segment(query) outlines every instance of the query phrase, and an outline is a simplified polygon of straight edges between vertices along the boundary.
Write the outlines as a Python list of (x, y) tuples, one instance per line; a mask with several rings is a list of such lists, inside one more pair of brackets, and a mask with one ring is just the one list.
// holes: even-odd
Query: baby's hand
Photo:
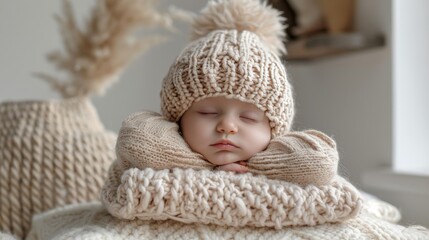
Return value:
[(231, 163), (227, 164), (216, 167), (216, 170), (229, 171), (240, 173), (244, 173), (248, 172), (248, 170), (247, 163), (243, 161), (239, 161), (241, 162)]

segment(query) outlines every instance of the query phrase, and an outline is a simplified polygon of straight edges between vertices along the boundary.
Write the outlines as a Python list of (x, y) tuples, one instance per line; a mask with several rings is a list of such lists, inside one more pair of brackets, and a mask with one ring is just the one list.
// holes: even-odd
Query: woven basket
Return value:
[(39, 213), (55, 207), (73, 203), (85, 202), (99, 199), (99, 193), (108, 169), (115, 156), (114, 147), (116, 135), (105, 130), (91, 102), (85, 98), (74, 98), (63, 100), (14, 102), (0, 103), (0, 232), (10, 233), (19, 237), (23, 238), (28, 232), (33, 214)]

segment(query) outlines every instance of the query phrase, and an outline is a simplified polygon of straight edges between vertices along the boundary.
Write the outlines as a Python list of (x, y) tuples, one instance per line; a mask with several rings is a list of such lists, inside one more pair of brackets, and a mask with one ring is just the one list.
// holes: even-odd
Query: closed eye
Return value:
[(208, 116), (213, 115), (217, 115), (217, 112), (198, 112), (199, 114), (204, 115), (210, 115)]
[(255, 118), (247, 116), (240, 116), (240, 118), (244, 119), (244, 120), (253, 122), (257, 122), (257, 120)]

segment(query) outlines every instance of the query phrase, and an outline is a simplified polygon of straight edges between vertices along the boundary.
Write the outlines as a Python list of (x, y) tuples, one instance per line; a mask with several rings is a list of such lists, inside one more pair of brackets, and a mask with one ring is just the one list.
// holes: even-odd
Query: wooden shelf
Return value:
[(331, 34), (321, 34), (286, 43), (287, 53), (284, 60), (289, 61), (308, 61), (341, 54), (363, 50), (371, 48), (383, 46), (385, 42), (383, 37), (381, 35), (373, 36), (366, 36), (363, 34), (355, 32), (351, 33)]

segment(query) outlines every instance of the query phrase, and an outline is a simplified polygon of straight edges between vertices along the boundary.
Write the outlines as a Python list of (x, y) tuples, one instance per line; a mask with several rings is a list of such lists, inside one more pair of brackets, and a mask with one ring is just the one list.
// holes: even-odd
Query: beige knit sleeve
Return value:
[(116, 164), (121, 165), (121, 168), (126, 169), (134, 167), (141, 169), (146, 168), (152, 168), (157, 170), (174, 168), (213, 169), (213, 165), (207, 161), (205, 161), (201, 155), (192, 151), (179, 133), (178, 128), (178, 124), (167, 120), (162, 116), (157, 113), (147, 111), (135, 113), (130, 116), (124, 121), (120, 130), (116, 147), (116, 151), (118, 159)]
[(325, 185), (329, 183), (337, 173), (338, 163), (339, 159), (335, 141), (323, 133), (315, 130), (309, 130), (301, 132), (291, 132), (285, 135), (273, 139), (265, 151), (258, 153), (248, 161), (249, 171), (254, 174), (261, 174), (267, 176), (268, 178), (282, 180), (303, 185), (313, 184), (316, 185)]

